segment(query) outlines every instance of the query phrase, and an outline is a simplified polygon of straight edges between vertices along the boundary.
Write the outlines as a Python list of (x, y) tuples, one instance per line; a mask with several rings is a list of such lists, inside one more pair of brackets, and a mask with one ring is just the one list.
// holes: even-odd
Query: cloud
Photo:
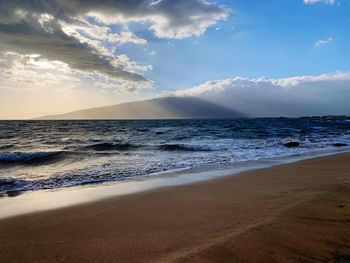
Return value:
[(306, 4), (310, 4), (323, 3), (327, 4), (332, 5), (337, 1), (335, 0), (304, 0), (305, 5)]
[(70, 70), (67, 64), (59, 61), (51, 61), (41, 58), (39, 54), (24, 55), (11, 52), (7, 52), (0, 55), (0, 79), (3, 86), (14, 86), (15, 89), (37, 90), (41, 88), (50, 87), (54, 87), (65, 83), (64, 88), (70, 88), (81, 82), (80, 79), (76, 77), (74, 73)]
[(320, 39), (315, 42), (315, 46), (317, 47), (321, 47), (322, 46), (328, 44), (334, 40), (332, 39), (334, 38), (330, 37), (326, 39)]
[[(153, 31), (155, 35), (161, 38), (167, 38), (182, 39), (188, 37), (202, 35), (209, 26), (216, 24), (219, 20), (223, 20), (228, 17), (229, 9), (206, 0), (164, 0), (142, 1), (138, 0), (132, 1), (105, 1), (104, 5), (93, 1), (89, 1), (93, 4), (84, 11), (88, 15), (94, 17), (100, 22), (106, 24), (133, 22), (147, 22), (150, 24), (149, 29)], [(77, 2), (84, 0), (74, 0)]]
[(269, 79), (264, 77), (255, 79), (250, 79), (241, 77), (237, 77), (229, 79), (209, 81), (192, 88), (176, 91), (174, 95), (181, 96), (195, 96), (251, 116), (296, 116), (315, 115), (338, 114), (350, 114), (348, 103), (350, 99), (350, 72), (338, 72), (330, 74), (326, 74), (315, 76), (300, 76), (276, 79)]
[[(121, 92), (135, 92), (145, 88), (149, 88), (152, 82), (138, 82), (121, 80), (117, 78), (112, 78), (103, 74), (93, 73), (93, 74), (82, 71), (78, 71), (70, 68), (68, 64), (60, 61), (49, 60), (38, 54), (27, 54), (25, 55), (13, 52), (7, 52), (0, 54), (0, 82), (2, 83), (2, 87), (10, 86), (16, 89), (23, 89), (35, 91), (45, 88), (64, 90), (70, 90), (78, 87), (83, 88), (88, 82), (93, 82), (95, 87), (115, 90)], [(121, 55), (119, 58), (120, 62), (125, 69), (130, 71), (136, 68), (141, 71), (149, 70), (147, 68), (137, 68), (143, 66), (135, 65), (134, 62), (129, 60), (127, 56)]]
[(228, 16), (228, 10), (214, 3), (203, 0), (159, 0), (155, 1), (149, 0), (102, 0), (98, 1), (90, 0), (0, 0), (0, 51), (5, 53), (9, 51), (24, 55), (31, 54), (37, 54), (50, 61), (59, 61), (65, 64), (71, 69), (90, 74), (102, 75), (113, 81), (125, 81), (125, 86), (149, 86), (153, 83), (144, 76), (143, 72), (152, 68), (148, 65), (143, 65), (131, 60), (125, 55), (115, 55), (117, 48), (121, 45), (128, 43), (139, 45), (146, 45), (148, 41), (128, 30), (123, 30), (119, 32), (115, 32), (113, 25), (117, 24), (126, 25), (130, 22), (138, 22), (143, 24), (157, 36), (163, 38), (183, 38), (203, 34), (208, 27), (214, 24), (219, 20), (224, 19)]
[(198, 36), (203, 34), (209, 26), (216, 24), (219, 20), (226, 19), (228, 15), (228, 10), (223, 7), (217, 5), (203, 0), (192, 0), (194, 1), (182, 0), (175, 1), (168, 0), (158, 1), (152, 7), (151, 13), (149, 17), (153, 24), (151, 28), (158, 37), (176, 38), (180, 39), (194, 35)]
[(50, 17), (67, 23), (78, 22), (87, 17), (92, 17), (107, 25), (114, 24), (124, 24), (130, 22), (149, 22), (149, 30), (153, 30), (158, 37), (173, 38), (183, 38), (195, 35), (197, 36), (203, 34), (208, 27), (223, 19), (227, 18), (229, 13), (228, 9), (215, 3), (204, 0), (179, 0), (175, 1), (171, 0), (102, 0), (98, 1), (92, 0), (51, 0), (47, 1), (33, 0), (16, 0), (10, 1), (4, 0), (0, 0), (0, 23), (7, 24), (17, 23), (30, 14), (36, 14), (37, 16)]
[[(127, 81), (142, 82), (149, 82), (144, 76), (134, 70), (133, 72), (126, 70), (123, 66), (123, 62), (118, 57), (114, 56), (112, 51), (106, 47), (100, 39), (85, 36), (82, 34), (75, 32), (74, 24), (70, 27), (64, 22), (57, 20), (53, 16), (33, 13), (21, 14), (22, 18), (19, 22), (6, 24), (6, 23), (0, 24), (0, 50), (11, 51), (22, 54), (39, 54), (49, 60), (63, 62), (73, 69), (86, 72), (102, 74), (110, 77)], [(10, 23), (15, 18), (11, 18)], [(86, 28), (92, 28), (85, 25)], [(121, 37), (113, 35), (115, 37)]]

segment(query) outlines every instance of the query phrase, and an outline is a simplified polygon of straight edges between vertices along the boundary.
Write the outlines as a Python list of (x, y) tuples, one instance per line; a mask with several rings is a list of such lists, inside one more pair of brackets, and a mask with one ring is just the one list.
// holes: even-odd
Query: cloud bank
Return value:
[(317, 76), (300, 76), (276, 79), (269, 79), (264, 77), (255, 79), (250, 79), (241, 77), (237, 77), (229, 79), (209, 81), (192, 88), (176, 91), (174, 95), (181, 96), (195, 96), (227, 107), (238, 112), (252, 116), (264, 117), (265, 116), (295, 116), (341, 114), (350, 114), (349, 102), (350, 98), (350, 72), (337, 72), (330, 74), (325, 74)]
[[(139, 45), (148, 44), (146, 40), (130, 31), (127, 26), (130, 22), (142, 23), (158, 37), (163, 38), (174, 38), (178, 39), (203, 34), (209, 26), (228, 16), (228, 10), (214, 3), (203, 0), (159, 0), (155, 1), (145, 0), (43, 0), (0, 0), (0, 52), (14, 52), (20, 55), (38, 55), (42, 58), (51, 61), (60, 61), (72, 69), (87, 74), (94, 74), (101, 78), (111, 81), (123, 82), (123, 84), (143, 87), (152, 85), (151, 81), (144, 76), (143, 72), (152, 69), (147, 65), (142, 65), (129, 59), (126, 55), (116, 55), (116, 49), (121, 45), (128, 43)], [(125, 28), (119, 32), (115, 32), (112, 27), (117, 24)]]

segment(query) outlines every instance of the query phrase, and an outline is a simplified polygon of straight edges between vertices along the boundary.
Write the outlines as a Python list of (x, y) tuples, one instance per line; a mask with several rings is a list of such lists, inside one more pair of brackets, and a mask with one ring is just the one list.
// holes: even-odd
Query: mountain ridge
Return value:
[(42, 116), (34, 119), (38, 120), (72, 120), (95, 119), (144, 119), (186, 119), (227, 118), (246, 117), (240, 113), (219, 105), (194, 97), (173, 97), (163, 97), (140, 101), (129, 102), (108, 106), (91, 108), (74, 111), (61, 114)]

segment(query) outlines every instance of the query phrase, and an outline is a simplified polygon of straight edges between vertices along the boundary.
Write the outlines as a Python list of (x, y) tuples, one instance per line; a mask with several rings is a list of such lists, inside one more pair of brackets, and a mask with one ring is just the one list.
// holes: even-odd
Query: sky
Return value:
[(109, 105), (167, 95), (178, 96), (196, 96), (225, 105), (251, 115), (275, 116), (283, 114), (290, 116), (321, 114), (350, 114), (350, 109), (347, 105), (350, 98), (350, 0), (231, 0), (98, 0), (0, 0), (0, 119), (30, 118), (44, 115), (61, 113), (86, 108)]

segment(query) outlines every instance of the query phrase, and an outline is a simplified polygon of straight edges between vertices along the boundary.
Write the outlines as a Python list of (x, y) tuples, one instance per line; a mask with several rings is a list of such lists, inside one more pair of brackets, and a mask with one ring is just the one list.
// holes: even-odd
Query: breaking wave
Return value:
[(117, 144), (111, 143), (97, 143), (99, 144), (94, 144), (86, 146), (81, 148), (81, 150), (85, 150), (102, 151), (111, 151), (115, 150), (124, 151), (129, 150), (135, 148), (139, 147), (138, 146), (127, 143), (115, 143)]
[(158, 148), (159, 150), (168, 151), (194, 151), (192, 152), (199, 151), (212, 151), (212, 149), (199, 147), (200, 146), (191, 146), (183, 144), (162, 144), (164, 145), (159, 145)]
[(0, 153), (0, 163), (6, 164), (7, 163), (28, 163), (32, 164), (44, 162), (48, 161), (52, 161), (59, 157), (63, 152), (61, 151), (55, 151), (51, 152), (6, 152)]

